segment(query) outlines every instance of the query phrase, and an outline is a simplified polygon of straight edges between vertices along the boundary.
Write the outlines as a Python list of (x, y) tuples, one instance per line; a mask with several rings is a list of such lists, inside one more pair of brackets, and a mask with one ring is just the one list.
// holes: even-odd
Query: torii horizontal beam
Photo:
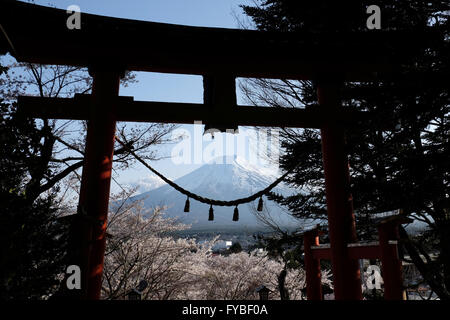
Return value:
[[(388, 79), (405, 79), (404, 71), (408, 70), (410, 58), (436, 40), (437, 33), (374, 30), (348, 33), (268, 32), (182, 26), (105, 17), (82, 13), (81, 30), (69, 30), (66, 25), (68, 14), (63, 10), (33, 5), (11, 0), (1, 0), (0, 5), (0, 55), (9, 52), (20, 62), (78, 66), (91, 68), (94, 80), (92, 100), (20, 98), (20, 110), (29, 116), (58, 118), (89, 119), (86, 151), (79, 205), (80, 216), (87, 214), (95, 224), (83, 227), (80, 246), (87, 293), (82, 296), (95, 299), (100, 298), (101, 278), (106, 237), (105, 233), (116, 120), (191, 123), (195, 120), (214, 120), (216, 126), (221, 121), (241, 125), (309, 127), (321, 127), (321, 132), (330, 238), (336, 299), (362, 299), (359, 279), (359, 266), (348, 254), (347, 244), (356, 238), (347, 158), (344, 147), (344, 129), (334, 124), (353, 117), (342, 109), (336, 82), (349, 81), (378, 81)], [(232, 106), (223, 109), (222, 98), (234, 91), (231, 82), (226, 82), (227, 89), (211, 100), (217, 105), (173, 104), (134, 101), (118, 97), (120, 76), (124, 70), (146, 71), (201, 75), (213, 81), (225, 73), (227, 79), (242, 77), (319, 80), (318, 97), (320, 107), (303, 110)], [(419, 79), (426, 82), (426, 78), (419, 75)]]
[[(379, 259), (381, 256), (381, 251), (379, 242), (375, 242), (371, 243), (361, 243), (349, 244), (347, 245), (349, 256), (354, 259)], [(313, 259), (324, 259), (331, 260), (331, 248), (329, 244), (323, 244), (321, 245), (311, 246), (312, 253)], [(388, 244), (390, 246), (397, 246), (397, 241), (390, 240)]]
[[(318, 105), (310, 106), (304, 109), (290, 108), (281, 108), (250, 106), (231, 106), (223, 111), (212, 108), (206, 104), (159, 102), (134, 101), (132, 97), (117, 97), (115, 104), (116, 108), (116, 121), (169, 123), (177, 123), (192, 124), (196, 121), (208, 122), (213, 121), (217, 124), (235, 124), (241, 126), (282, 127), (309, 128), (320, 128), (329, 124), (350, 124), (355, 127), (359, 123), (368, 123), (371, 118), (369, 112), (358, 112), (347, 110), (341, 110), (333, 112), (333, 110), (325, 110)], [(29, 96), (20, 96), (18, 100), (19, 112), (29, 117), (53, 119), (89, 120), (91, 105), (91, 95), (76, 95), (75, 98), (49, 98)]]
[(55, 64), (88, 67), (95, 65), (114, 65), (126, 70), (205, 75), (225, 71), (237, 77), (247, 77), (293, 79), (318, 79), (325, 75), (349, 81), (378, 80), (400, 73), (406, 58), (412, 56), (428, 44), (434, 42), (439, 35), (432, 31), (422, 32), (371, 30), (347, 33), (282, 32), (197, 27), (113, 18), (81, 13), (81, 30), (67, 28), (68, 13), (63, 10), (8, 0), (1, 0), (0, 5), (0, 55), (9, 52), (19, 61), (46, 64)]

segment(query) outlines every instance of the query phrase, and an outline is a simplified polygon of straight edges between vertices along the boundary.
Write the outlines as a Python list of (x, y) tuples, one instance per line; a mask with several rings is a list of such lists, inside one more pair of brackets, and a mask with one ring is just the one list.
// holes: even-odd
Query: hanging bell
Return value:
[(190, 210), (190, 206), (189, 197), (188, 197), (185, 203), (184, 212), (189, 212)]
[(214, 213), (212, 205), (211, 204), (209, 211), (209, 219), (207, 220), (212, 221), (214, 220)]
[(261, 196), (258, 202), (257, 211), (259, 212), (263, 211), (263, 201), (262, 196)]
[(233, 221), (238, 221), (239, 219), (239, 213), (237, 205), (234, 210), (233, 219)]

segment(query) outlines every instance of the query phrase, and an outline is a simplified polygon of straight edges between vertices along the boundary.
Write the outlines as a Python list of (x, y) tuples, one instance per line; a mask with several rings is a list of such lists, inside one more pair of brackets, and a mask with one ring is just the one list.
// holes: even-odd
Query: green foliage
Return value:
[[(437, 81), (434, 85), (409, 86), (393, 81), (345, 83), (343, 88), (342, 104), (345, 109), (373, 112), (375, 122), (363, 127), (356, 125), (346, 131), (346, 146), (350, 161), (352, 190), (358, 230), (360, 239), (370, 239), (377, 235), (372, 217), (374, 213), (403, 208), (405, 213), (428, 224), (432, 231), (432, 236), (426, 233), (428, 249), (440, 251), (440, 281), (450, 292), (450, 227), (449, 182), (450, 146), (449, 95), (448, 86)], [(274, 30), (315, 32), (332, 31), (366, 31), (366, 6), (375, 3), (349, 1), (308, 1), (269, 0), (256, 2), (257, 6), (243, 6), (244, 12), (251, 17), (259, 30)], [(376, 3), (381, 9), (381, 30), (403, 30), (416, 31), (433, 30), (440, 35), (433, 44), (404, 56), (402, 61), (405, 74), (449, 74), (450, 40), (449, 1), (430, 1), (384, 0)], [(282, 143), (285, 153), (280, 162), (282, 167), (286, 170), (299, 163), (298, 168), (288, 177), (287, 182), (302, 192), (286, 197), (272, 193), (269, 198), (287, 207), (293, 215), (302, 218), (326, 219), (325, 193), (319, 130), (306, 129), (298, 132), (286, 131)], [(317, 103), (316, 83), (303, 81), (300, 92), (303, 104)], [(397, 128), (381, 129), (379, 125), (388, 122), (398, 123)]]
[[(57, 276), (63, 271), (64, 249), (66, 232), (64, 226), (57, 220), (58, 204), (55, 200), (57, 189), (53, 189), (45, 194), (36, 193), (35, 181), (49, 175), (50, 171), (42, 153), (42, 138), (49, 133), (44, 130), (37, 128), (34, 120), (18, 118), (15, 106), (4, 102), (0, 97), (0, 204), (0, 241), (2, 245), (0, 251), (0, 299), (43, 299), (56, 290), (58, 282)], [(1, 71), (7, 71), (2, 66)]]
[(238, 242), (236, 242), (232, 244), (229, 249), (228, 249), (230, 253), (238, 253), (242, 251), (242, 247), (240, 243)]
[(303, 256), (303, 251), (300, 246), (303, 242), (302, 238), (294, 234), (289, 234), (285, 233), (280, 236), (265, 236), (259, 235), (257, 238), (259, 248), (260, 247), (264, 247), (268, 254), (268, 256), (274, 259), (280, 259), (284, 262), (285, 266), (289, 269), (296, 269), (304, 267)]

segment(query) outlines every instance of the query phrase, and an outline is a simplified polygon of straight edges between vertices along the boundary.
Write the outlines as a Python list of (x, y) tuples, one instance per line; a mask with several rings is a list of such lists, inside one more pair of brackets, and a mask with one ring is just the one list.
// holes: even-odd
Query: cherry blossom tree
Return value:
[(194, 240), (176, 239), (169, 234), (188, 228), (188, 226), (178, 223), (173, 219), (165, 217), (162, 208), (156, 208), (150, 211), (143, 208), (141, 202), (131, 202), (125, 201), (109, 215), (108, 238), (105, 259), (102, 294), (104, 299), (122, 299), (131, 290), (137, 287), (142, 280), (148, 284), (142, 295), (143, 299), (169, 299), (175, 296), (184, 282), (188, 281), (184, 266), (187, 262), (185, 258), (192, 250), (196, 250), (197, 246)]
[[(220, 254), (212, 250), (218, 237), (203, 242), (177, 237), (176, 233), (190, 227), (180, 223), (176, 219), (165, 217), (164, 208), (155, 208), (151, 210), (145, 210), (141, 201), (122, 201), (110, 214), (102, 294), (104, 299), (124, 299), (129, 291), (138, 288), (143, 281), (148, 285), (141, 291), (142, 299), (181, 299), (204, 300), (253, 300), (259, 298), (256, 289), (263, 284), (271, 290), (271, 299), (281, 299), (278, 290), (278, 275), (284, 266), (284, 262), (272, 258), (262, 249), (246, 252)], [(291, 299), (303, 299), (302, 290), (305, 286), (305, 275), (303, 269), (288, 269), (285, 286)], [(324, 283), (330, 284), (328, 273), (323, 272)]]

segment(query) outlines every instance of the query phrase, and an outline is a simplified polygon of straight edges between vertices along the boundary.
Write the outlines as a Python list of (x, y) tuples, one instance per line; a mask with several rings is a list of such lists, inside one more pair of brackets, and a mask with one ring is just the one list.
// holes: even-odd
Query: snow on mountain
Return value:
[(143, 193), (157, 188), (161, 186), (166, 184), (162, 179), (157, 176), (152, 174), (153, 175), (149, 175), (139, 179), (131, 184), (132, 187), (138, 187), (138, 192)]
[[(279, 173), (270, 168), (266, 168), (252, 164), (244, 159), (235, 157), (221, 157), (176, 180), (177, 184), (189, 191), (204, 197), (220, 200), (233, 200), (251, 195), (265, 188), (279, 177)], [(148, 208), (159, 206), (168, 206), (167, 213), (169, 217), (178, 217), (181, 222), (192, 225), (190, 231), (224, 231), (239, 232), (246, 231), (251, 232), (268, 230), (255, 215), (254, 210), (257, 204), (257, 200), (251, 203), (238, 206), (240, 218), (237, 222), (232, 221), (234, 207), (224, 207), (214, 206), (214, 221), (208, 221), (209, 206), (190, 198), (190, 213), (183, 212), (185, 202), (187, 197), (166, 184), (153, 190), (138, 195), (134, 199), (144, 199), (144, 205)], [(272, 217), (281, 227), (291, 228), (300, 225), (299, 221), (285, 213), (275, 204), (264, 197), (264, 205)], [(289, 189), (279, 184), (274, 191), (284, 194), (290, 194)]]

